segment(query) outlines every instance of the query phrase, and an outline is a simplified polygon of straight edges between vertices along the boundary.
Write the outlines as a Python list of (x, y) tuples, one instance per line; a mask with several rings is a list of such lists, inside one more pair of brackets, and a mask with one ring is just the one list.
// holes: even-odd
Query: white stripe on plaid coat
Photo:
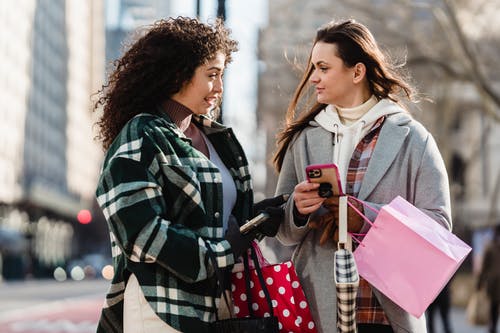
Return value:
[[(141, 114), (130, 120), (124, 127), (107, 152), (96, 192), (98, 201), (105, 215), (110, 232), (115, 275), (109, 290), (99, 323), (98, 332), (123, 332), (123, 296), (126, 282), (131, 272), (135, 274), (148, 302), (161, 319), (171, 326), (183, 332), (208, 332), (208, 322), (215, 320), (212, 300), (216, 292), (212, 266), (207, 257), (207, 246), (211, 246), (220, 267), (231, 268), (234, 262), (229, 243), (223, 239), (222, 216), (222, 178), (218, 168), (201, 153), (193, 148), (189, 141), (163, 112), (161, 115)], [(237, 199), (233, 213), (240, 222), (247, 219), (251, 209), (253, 197), (247, 160), (241, 147), (231, 130), (204, 117), (192, 117), (210, 140), (233, 177), (237, 190)]]
[(359, 282), (359, 276), (353, 255), (351, 251), (346, 249), (337, 249), (334, 254), (335, 258), (334, 259), (335, 266), (334, 275), (337, 293), (337, 327), (339, 332), (353, 333), (357, 332), (356, 325), (356, 312), (355, 312), (357, 293)]

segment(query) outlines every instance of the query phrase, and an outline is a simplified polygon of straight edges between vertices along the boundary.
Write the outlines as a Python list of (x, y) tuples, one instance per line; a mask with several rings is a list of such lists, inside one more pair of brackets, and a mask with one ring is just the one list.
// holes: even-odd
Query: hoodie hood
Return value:
[(386, 99), (378, 101), (375, 105), (358, 120), (348, 125), (344, 125), (340, 119), (339, 115), (334, 105), (329, 105), (324, 109), (318, 113), (311, 124), (313, 126), (321, 126), (327, 131), (341, 135), (345, 132), (351, 130), (360, 126), (369, 130), (378, 119), (383, 116), (387, 116), (392, 114), (404, 112), (404, 111), (398, 104)]
[(399, 105), (387, 99), (384, 99), (379, 101), (360, 118), (354, 122), (347, 125), (342, 123), (335, 105), (329, 105), (324, 109), (318, 113), (314, 119), (310, 124), (312, 126), (319, 126), (334, 134), (333, 139), (333, 163), (338, 165), (342, 185), (345, 189), (347, 170), (354, 150), (363, 137), (367, 134), (379, 118), (397, 113), (405, 112)]

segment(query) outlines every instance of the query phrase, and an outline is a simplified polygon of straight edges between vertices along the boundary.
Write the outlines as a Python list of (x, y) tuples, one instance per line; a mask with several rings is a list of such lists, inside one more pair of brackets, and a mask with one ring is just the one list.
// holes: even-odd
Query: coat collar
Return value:
[(359, 199), (364, 200), (369, 196), (386, 173), (396, 157), (411, 129), (407, 125), (411, 120), (411, 116), (406, 113), (400, 113), (395, 115), (387, 117), (381, 130), (372, 156), (370, 161), (358, 195)]
[[(410, 130), (407, 125), (412, 119), (410, 115), (405, 112), (399, 113), (387, 116), (380, 132), (376, 146), (368, 166), (358, 197), (362, 200), (367, 198), (375, 188), (389, 168), (400, 150)], [(306, 133), (307, 143), (307, 159), (310, 164), (317, 164), (328, 163), (333, 160), (332, 134), (320, 127), (311, 127)]]

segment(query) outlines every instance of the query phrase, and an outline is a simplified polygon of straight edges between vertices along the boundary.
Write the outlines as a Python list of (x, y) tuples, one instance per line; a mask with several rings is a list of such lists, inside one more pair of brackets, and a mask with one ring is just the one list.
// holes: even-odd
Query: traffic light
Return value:
[(89, 224), (92, 220), (92, 215), (90, 211), (86, 209), (83, 209), (79, 211), (77, 215), (77, 219), (80, 224)]

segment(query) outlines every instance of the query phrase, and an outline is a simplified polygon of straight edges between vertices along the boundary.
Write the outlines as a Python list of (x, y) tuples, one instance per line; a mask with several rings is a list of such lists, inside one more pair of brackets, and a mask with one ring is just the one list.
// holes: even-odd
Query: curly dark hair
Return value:
[(98, 92), (99, 98), (94, 106), (94, 112), (99, 111), (103, 106), (103, 114), (96, 123), (98, 130), (97, 139), (102, 142), (103, 149), (107, 149), (129, 119), (140, 113), (157, 113), (157, 106), (181, 90), (181, 88), (193, 78), (196, 68), (213, 59), (219, 51), (226, 55), (226, 64), (232, 61), (231, 54), (238, 50), (238, 43), (230, 37), (230, 30), (225, 27), (219, 18), (212, 24), (201, 22), (197, 19), (185, 17), (178, 17), (158, 21), (149, 26), (145, 34), (132, 44), (122, 57), (114, 61), (114, 70), (109, 76), (107, 81)]

